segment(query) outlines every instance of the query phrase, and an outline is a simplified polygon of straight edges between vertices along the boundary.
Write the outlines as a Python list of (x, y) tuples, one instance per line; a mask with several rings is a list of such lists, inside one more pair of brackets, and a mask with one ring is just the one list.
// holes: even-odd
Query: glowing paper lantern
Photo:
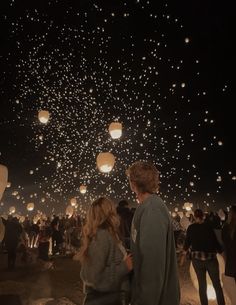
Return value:
[(106, 153), (99, 153), (99, 155), (97, 157), (97, 166), (100, 172), (104, 173), (108, 173), (113, 169), (115, 162), (115, 158), (113, 154), (109, 152), (104, 152)]
[(14, 214), (16, 212), (16, 208), (13, 206), (9, 208), (9, 214)]
[(184, 205), (184, 209), (187, 211), (191, 211), (191, 210), (193, 206), (193, 204), (192, 203), (186, 202)]
[(27, 206), (27, 210), (29, 211), (33, 211), (34, 209), (34, 203), (28, 203)]
[(40, 122), (44, 124), (48, 123), (49, 117), (50, 115), (48, 111), (46, 110), (42, 110), (38, 112), (38, 118)]
[(72, 217), (72, 216), (74, 212), (74, 208), (70, 205), (68, 207), (67, 205), (66, 211), (66, 215), (70, 216), (69, 217), (69, 218)]
[(70, 201), (72, 207), (76, 206), (77, 202), (76, 198), (72, 198)]
[(85, 194), (87, 190), (87, 186), (83, 185), (81, 185), (79, 189), (81, 194)]
[(8, 182), (7, 184), (7, 188), (10, 188), (11, 186), (11, 182)]
[[(207, 294), (208, 300), (216, 300), (216, 294), (209, 276), (207, 272)], [(197, 277), (196, 274), (191, 262), (190, 267), (190, 276), (193, 284), (195, 288), (195, 289), (199, 290)], [(225, 266), (223, 257), (221, 255), (217, 254), (217, 258), (219, 263), (219, 267), (220, 275), (221, 280), (222, 280), (222, 276), (224, 272)]]
[(8, 170), (6, 166), (0, 164), (0, 201), (1, 199), (6, 187), (7, 187), (8, 177)]
[(109, 127), (109, 132), (112, 138), (113, 139), (117, 139), (121, 137), (122, 135), (122, 124), (117, 122), (114, 122), (110, 124)]

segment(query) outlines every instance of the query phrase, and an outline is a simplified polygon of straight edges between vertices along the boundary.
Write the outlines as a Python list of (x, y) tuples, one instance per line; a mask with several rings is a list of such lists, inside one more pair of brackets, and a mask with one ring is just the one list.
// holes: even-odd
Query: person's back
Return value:
[(219, 244), (216, 238), (216, 236), (211, 226), (207, 223), (202, 222), (204, 223), (194, 223), (189, 226), (187, 231), (188, 233), (186, 238), (191, 240), (191, 251), (202, 251), (206, 253), (213, 253), (222, 252), (221, 246)]
[(171, 221), (168, 210), (164, 203), (156, 193), (159, 188), (159, 174), (154, 165), (148, 162), (137, 161), (128, 169), (127, 173), (132, 191), (135, 193), (140, 204), (136, 210), (132, 224), (131, 241), (131, 251), (134, 261), (134, 274), (132, 284), (132, 305), (178, 305), (180, 300), (180, 296), (176, 256), (174, 238)]

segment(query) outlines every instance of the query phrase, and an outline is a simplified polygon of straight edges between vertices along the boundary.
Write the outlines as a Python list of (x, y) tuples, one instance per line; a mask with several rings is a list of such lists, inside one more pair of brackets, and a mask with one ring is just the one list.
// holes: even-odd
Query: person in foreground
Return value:
[(85, 227), (84, 225), (83, 232), (82, 245), (79, 254), (79, 259), (81, 263), (81, 278), (84, 284), (84, 290), (85, 294), (84, 305), (122, 305), (128, 303), (129, 281), (129, 273), (132, 269), (132, 260), (131, 255), (127, 255), (125, 248), (122, 245), (118, 234), (119, 226), (119, 219), (113, 203), (108, 198), (99, 198), (93, 202), (88, 212)]
[(148, 162), (138, 161), (133, 164), (127, 171), (127, 175), (129, 179), (131, 190), (134, 191), (140, 204), (135, 212), (131, 231), (131, 251), (133, 255), (134, 265), (134, 271), (132, 283), (132, 305), (178, 305), (180, 300), (180, 294), (177, 267), (176, 255), (174, 238), (171, 221), (168, 210), (161, 198), (157, 194), (159, 186), (159, 172), (153, 164)]

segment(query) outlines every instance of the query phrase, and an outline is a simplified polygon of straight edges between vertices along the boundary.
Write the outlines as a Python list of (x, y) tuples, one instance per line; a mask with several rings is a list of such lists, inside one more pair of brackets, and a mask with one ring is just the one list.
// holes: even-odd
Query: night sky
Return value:
[[(37, 210), (63, 212), (73, 196), (84, 209), (96, 196), (107, 195), (117, 202), (124, 198), (135, 201), (124, 172), (136, 160), (150, 160), (156, 164), (161, 174), (161, 195), (170, 209), (181, 208), (185, 202), (190, 202), (207, 210), (217, 210), (235, 203), (236, 193), (235, 133), (232, 89), (233, 57), (233, 25), (234, 11), (232, 7), (219, 5), (210, 1), (199, 3), (187, 1), (159, 1), (129, 0), (125, 1), (107, 0), (98, 1), (42, 0), (38, 1), (11, 0), (1, 1), (0, 88), (1, 95), (0, 126), (0, 163), (8, 167), (11, 187), (6, 189), (0, 208), (0, 213), (6, 213), (10, 206), (15, 206), (17, 212), (26, 213), (26, 203), (34, 202)], [(110, 174), (101, 174), (96, 167), (96, 155), (106, 151), (112, 152), (116, 158), (116, 164)], [(108, 126), (113, 120), (123, 124), (123, 135), (119, 140), (112, 140), (108, 132)], [(51, 120), (45, 125), (38, 121), (38, 110), (49, 110)], [(81, 184), (87, 185), (87, 192), (84, 196), (78, 191)]]

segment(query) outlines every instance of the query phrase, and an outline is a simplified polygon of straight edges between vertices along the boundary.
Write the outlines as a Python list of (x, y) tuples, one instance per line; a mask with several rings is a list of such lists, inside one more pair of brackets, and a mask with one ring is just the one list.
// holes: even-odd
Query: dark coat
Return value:
[(222, 234), (222, 239), (224, 244), (224, 248), (226, 255), (225, 274), (227, 276), (233, 277), (236, 278), (236, 232), (234, 232), (234, 234), (233, 239), (230, 235), (230, 229), (228, 224), (227, 224), (223, 227)]
[(171, 221), (169, 215), (167, 208), (161, 199), (161, 198), (154, 194), (148, 197), (137, 209), (135, 213), (132, 226), (131, 241), (131, 249), (134, 261), (134, 273), (132, 287), (132, 305), (178, 305), (180, 300), (180, 294), (178, 276), (175, 245)]

